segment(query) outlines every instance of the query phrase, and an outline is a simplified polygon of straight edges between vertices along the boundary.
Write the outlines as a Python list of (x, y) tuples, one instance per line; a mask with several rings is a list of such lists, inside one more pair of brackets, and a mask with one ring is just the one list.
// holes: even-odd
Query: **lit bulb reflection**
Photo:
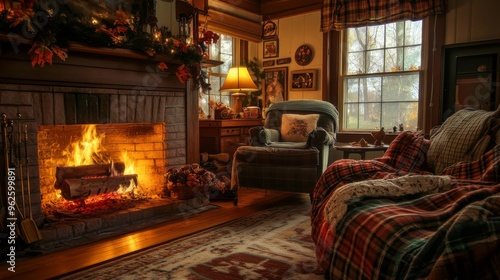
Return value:
[(126, 237), (126, 239), (128, 247), (129, 250), (134, 251), (139, 249), (139, 246), (137, 241), (134, 236), (129, 235), (129, 236)]

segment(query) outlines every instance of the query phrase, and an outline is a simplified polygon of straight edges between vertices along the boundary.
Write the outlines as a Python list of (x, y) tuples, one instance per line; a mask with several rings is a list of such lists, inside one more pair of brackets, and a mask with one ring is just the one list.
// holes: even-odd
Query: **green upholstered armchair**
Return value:
[(232, 189), (235, 190), (240, 187), (260, 188), (296, 192), (311, 193), (317, 181), (328, 165), (329, 149), (333, 146), (338, 128), (338, 111), (330, 102), (317, 100), (292, 100), (273, 104), (267, 111), (264, 126), (250, 128), (250, 146), (240, 146), (234, 154), (232, 170)]

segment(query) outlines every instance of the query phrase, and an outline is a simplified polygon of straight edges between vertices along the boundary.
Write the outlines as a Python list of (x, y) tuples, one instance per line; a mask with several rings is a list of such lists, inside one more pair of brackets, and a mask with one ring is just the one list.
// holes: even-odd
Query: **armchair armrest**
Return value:
[(320, 165), (318, 171), (318, 178), (326, 169), (328, 165), (329, 157), (329, 150), (333, 145), (336, 140), (335, 137), (335, 133), (330, 133), (320, 127), (319, 127), (311, 133), (308, 138), (307, 145), (315, 148), (319, 150), (320, 156)]
[(317, 128), (317, 129), (312, 132), (311, 133), (308, 138), (307, 142), (308, 146), (313, 146), (318, 148), (319, 150), (321, 146), (331, 146), (334, 144), (335, 140), (334, 135), (330, 133), (327, 132), (327, 131), (320, 127)]
[(249, 129), (250, 139), (250, 145), (253, 146), (264, 146), (270, 144), (270, 143), (279, 141), (280, 136), (280, 132), (278, 130), (274, 129), (265, 128), (264, 126), (260, 126), (256, 127), (253, 127)]

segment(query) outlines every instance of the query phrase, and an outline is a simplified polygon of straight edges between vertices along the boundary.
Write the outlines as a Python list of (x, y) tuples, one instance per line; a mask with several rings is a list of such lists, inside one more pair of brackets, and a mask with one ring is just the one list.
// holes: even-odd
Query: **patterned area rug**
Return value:
[(61, 279), (185, 279), (194, 280), (255, 279), (324, 279), (324, 271), (319, 269), (315, 257), (314, 245), (310, 236), (310, 221), (309, 217), (310, 203), (303, 203), (299, 204), (295, 203), (289, 205), (272, 208), (259, 212), (248, 217), (137, 253), (82, 271), (69, 275)]

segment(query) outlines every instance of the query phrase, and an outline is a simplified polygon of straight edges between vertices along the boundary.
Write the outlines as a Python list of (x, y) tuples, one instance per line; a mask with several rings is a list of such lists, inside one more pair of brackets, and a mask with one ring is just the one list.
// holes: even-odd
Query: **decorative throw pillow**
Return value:
[(306, 115), (294, 114), (282, 114), (281, 135), (281, 140), (288, 142), (306, 142), (310, 133), (315, 130), (317, 126), (317, 122), (319, 118), (319, 114), (310, 114)]
[(491, 126), (492, 118), (498, 117), (500, 111), (488, 111), (469, 109), (462, 109), (451, 116), (444, 122), (430, 138), (431, 142), (427, 156), (427, 162), (429, 167), (434, 170), (436, 174), (441, 174), (444, 169), (458, 162), (476, 160), (485, 153), (491, 138)]

